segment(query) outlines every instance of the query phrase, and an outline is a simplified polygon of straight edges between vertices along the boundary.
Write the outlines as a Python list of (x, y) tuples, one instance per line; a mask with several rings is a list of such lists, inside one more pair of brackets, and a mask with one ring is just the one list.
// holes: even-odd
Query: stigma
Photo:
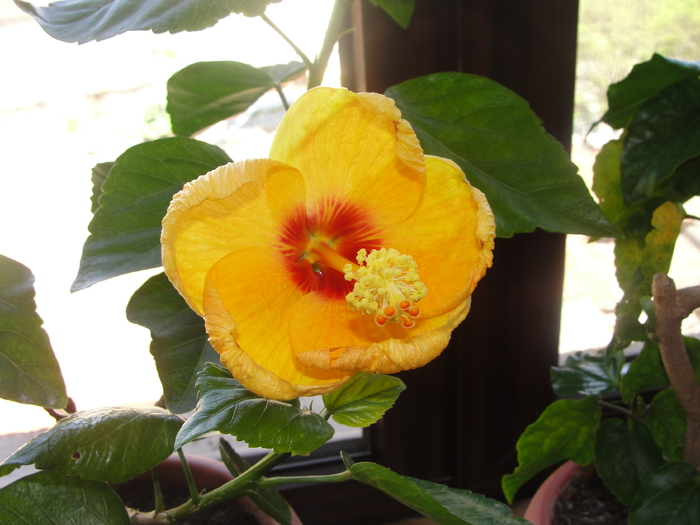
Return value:
[(345, 298), (350, 307), (365, 314), (373, 315), (377, 326), (384, 326), (390, 323), (399, 323), (405, 328), (413, 327), (421, 313), (420, 308), (415, 304), (427, 294), (427, 288), (420, 280), (415, 260), (409, 255), (402, 254), (394, 249), (381, 248), (368, 254), (364, 248), (357, 253), (357, 264), (346, 264), (343, 270), (346, 280), (356, 280), (353, 290)]

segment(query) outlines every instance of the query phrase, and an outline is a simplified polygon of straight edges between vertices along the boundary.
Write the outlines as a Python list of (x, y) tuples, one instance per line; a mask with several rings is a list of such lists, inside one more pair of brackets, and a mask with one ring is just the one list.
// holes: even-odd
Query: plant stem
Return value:
[(164, 507), (163, 493), (158, 473), (155, 467), (151, 470), (152, 476), (153, 485), (154, 493), (154, 513), (157, 514), (163, 511)]
[(309, 74), (308, 89), (321, 85), (331, 55), (334, 47), (338, 40), (341, 31), (343, 19), (353, 0), (336, 0), (334, 5), (320, 53), (317, 57), (315, 63), (310, 67)]
[(654, 296), (656, 319), (656, 334), (665, 370), (686, 414), (687, 424), (684, 445), (683, 460), (691, 464), (700, 471), (700, 388), (685, 348), (681, 331), (681, 322), (695, 309), (700, 307), (700, 286), (677, 290), (673, 281), (666, 274), (659, 273), (654, 276), (652, 291)]
[(311, 70), (314, 64), (312, 62), (305, 54), (286, 34), (263, 13), (259, 17), (265, 22), (283, 38), (292, 48), (302, 60), (307, 67)]
[(261, 479), (257, 484), (261, 486), (276, 486), (295, 483), (335, 483), (350, 480), (352, 477), (350, 472), (346, 470), (346, 471), (336, 474), (312, 476), (289, 476), (285, 477), (281, 476), (277, 477)]
[(186, 481), (192, 502), (196, 505), (199, 503), (200, 497), (198, 490), (195, 483), (190, 469), (183, 452), (181, 448), (177, 450), (177, 452), (182, 465)]

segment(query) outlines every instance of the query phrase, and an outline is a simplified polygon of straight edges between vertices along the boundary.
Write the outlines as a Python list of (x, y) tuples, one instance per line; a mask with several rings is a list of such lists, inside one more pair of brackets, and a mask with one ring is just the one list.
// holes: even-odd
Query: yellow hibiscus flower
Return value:
[(491, 263), (495, 232), (494, 217), (483, 194), (468, 184), (460, 168), (448, 159), (424, 155), (413, 130), (389, 97), (322, 87), (310, 90), (291, 107), (279, 126), (268, 159), (247, 160), (222, 166), (189, 183), (173, 199), (163, 222), (162, 251), (165, 273), (190, 306), (205, 319), (208, 334), (225, 367), (248, 389), (270, 399), (286, 399), (332, 392), (357, 371), (391, 373), (423, 366), (445, 349), (453, 329), (468, 315), (472, 291)]

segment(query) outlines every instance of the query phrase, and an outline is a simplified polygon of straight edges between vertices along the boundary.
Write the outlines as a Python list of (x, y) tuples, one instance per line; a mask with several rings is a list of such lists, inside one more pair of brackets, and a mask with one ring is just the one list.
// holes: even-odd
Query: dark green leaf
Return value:
[(243, 63), (230, 61), (200, 62), (188, 66), (174, 74), (167, 83), (168, 99), (166, 110), (170, 114), (172, 130), (176, 135), (191, 136), (210, 126), (244, 111), (269, 90), (275, 88), (275, 83), (265, 71)]
[(106, 483), (81, 479), (56, 472), (44, 471), (21, 478), (0, 490), (0, 523), (9, 525), (14, 524), (43, 525), (128, 525), (130, 521), (121, 499)]
[(267, 5), (281, 0), (163, 0), (145, 3), (141, 0), (61, 0), (40, 8), (22, 0), (14, 0), (20, 9), (33, 16), (46, 32), (55, 39), (67, 42), (85, 43), (94, 40), (104, 40), (128, 31), (143, 30), (150, 30), (155, 33), (191, 31), (197, 31), (213, 26), (220, 20), (232, 13), (240, 13), (249, 16), (257, 16), (264, 12)]
[(628, 520), (628, 525), (696, 525), (700, 514), (700, 478), (696, 469), (689, 464), (680, 462), (673, 462), (663, 466), (646, 478), (640, 487), (639, 496), (631, 508)]
[(163, 273), (152, 277), (134, 293), (126, 309), (127, 320), (145, 327), (151, 331), (152, 340), (150, 348), (153, 355), (162, 385), (167, 409), (174, 413), (179, 414), (194, 409), (197, 401), (196, 378), (206, 362), (219, 362), (219, 357), (209, 343), (203, 319), (192, 310)]
[(632, 504), (642, 481), (645, 477), (658, 468), (664, 463), (661, 450), (654, 440), (647, 426), (643, 422), (633, 420), (625, 421), (618, 419), (609, 419), (601, 423), (598, 429), (595, 450), (595, 465), (599, 476), (615, 495), (619, 501), (628, 506)]
[(504, 87), (486, 78), (460, 73), (440, 73), (411, 80), (388, 89), (386, 94), (395, 100), (404, 117), (411, 123), (426, 153), (452, 159), (461, 167), (470, 183), (485, 193), (496, 216), (497, 234), (501, 237), (511, 237), (514, 233), (532, 231), (537, 227), (550, 231), (609, 237), (619, 234), (601, 212), (562, 146), (541, 127), (539, 120), (523, 99)]
[(36, 405), (49, 408), (64, 408), (68, 402), (65, 386), (59, 365), (54, 354), (47, 334), (42, 327), (43, 321), (36, 312), (34, 284), (34, 276), (26, 266), (0, 254), (0, 397), (16, 402)]
[(372, 4), (383, 9), (387, 13), (403, 28), (405, 29), (409, 26), (415, 6), (415, 0), (369, 0)]
[(90, 235), (84, 246), (78, 274), (71, 288), (72, 292), (83, 289), (103, 280), (127, 273), (156, 267), (160, 265), (160, 239), (161, 223), (172, 197), (186, 183), (232, 160), (218, 147), (188, 138), (172, 137), (139, 144), (129, 149), (118, 158), (102, 188), (103, 193), (99, 200), (99, 206), (89, 226)]
[(635, 65), (629, 75), (619, 82), (611, 84), (608, 89), (608, 102), (609, 108), (601, 120), (616, 129), (624, 127), (641, 104), (652, 97), (662, 89), (685, 78), (697, 78), (700, 73), (700, 67), (699, 63), (669, 59), (655, 53), (649, 61)]
[(185, 423), (177, 437), (176, 448), (210, 431), (217, 431), (232, 435), (254, 447), (272, 449), (277, 453), (290, 452), (294, 454), (308, 454), (330, 439), (334, 432), (332, 427), (319, 415), (290, 403), (262, 398), (244, 388), (225, 368), (207, 362), (197, 381), (199, 399), (195, 413)]
[(404, 383), (397, 377), (359, 372), (341, 387), (332, 393), (323, 396), (324, 405), (335, 421), (346, 426), (357, 427), (366, 427), (378, 421), (388, 409), (392, 407), (401, 392), (406, 388)]
[(618, 352), (610, 356), (592, 354), (585, 352), (578, 352), (566, 358), (565, 366), (552, 368), (551, 372), (552, 384), (556, 394), (560, 397), (567, 397), (577, 395), (592, 395), (612, 393), (618, 388), (620, 373), (624, 360), (624, 355)]
[(97, 163), (92, 169), (92, 177), (91, 177), (93, 188), (91, 199), (91, 212), (95, 213), (99, 206), (99, 198), (102, 193), (102, 187), (111, 169), (116, 163), (112, 162)]
[(645, 421), (656, 441), (667, 458), (672, 461), (681, 461), (684, 447), (686, 427), (686, 417), (685, 412), (673, 389), (668, 388), (655, 395), (649, 406), (649, 410), (646, 416)]
[(52, 428), (36, 437), (5, 460), (1, 466), (17, 466), (34, 464), (36, 468), (59, 471), (82, 478), (120, 483), (154, 467), (173, 453), (175, 437), (182, 423), (182, 419), (159, 408), (143, 408), (109, 407), (78, 412), (61, 420)]
[(621, 183), (626, 202), (635, 203), (654, 195), (655, 185), (671, 177), (679, 166), (690, 159), (700, 155), (700, 78), (682, 80), (665, 88), (652, 98), (639, 107), (634, 118), (628, 126), (621, 157)]
[(646, 342), (638, 356), (632, 361), (626, 374), (622, 377), (620, 391), (624, 402), (629, 403), (633, 395), (649, 389), (665, 386), (669, 384), (668, 378), (665, 372), (659, 349), (658, 344), (650, 342)]
[(582, 465), (586, 465), (593, 461), (596, 433), (600, 422), (601, 410), (596, 396), (589, 396), (579, 400), (561, 399), (548, 406), (536, 422), (528, 426), (518, 441), (517, 448), (519, 465), (512, 474), (505, 475), (502, 480), (502, 487), (508, 501), (512, 501), (517, 490), (529, 479), (543, 469), (562, 460), (571, 460)]
[(402, 476), (374, 463), (363, 462), (352, 464), (348, 469), (353, 479), (374, 487), (432, 520), (443, 525), (513, 525), (530, 523), (523, 519), (513, 517), (511, 509), (502, 503), (465, 490), (453, 489), (443, 485)]

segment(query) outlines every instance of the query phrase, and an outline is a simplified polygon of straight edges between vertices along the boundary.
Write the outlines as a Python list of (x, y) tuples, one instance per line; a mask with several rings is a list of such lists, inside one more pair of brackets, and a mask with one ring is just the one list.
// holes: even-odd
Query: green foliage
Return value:
[(295, 404), (262, 398), (244, 388), (238, 381), (233, 378), (228, 370), (218, 365), (207, 363), (200, 374), (196, 385), (199, 392), (199, 400), (194, 414), (186, 421), (177, 437), (176, 448), (208, 432), (216, 430), (223, 433), (232, 435), (254, 447), (272, 449), (277, 453), (308, 454), (330, 439), (334, 432), (333, 428), (319, 415), (306, 409), (301, 409)]
[(672, 461), (681, 461), (684, 446), (686, 427), (686, 417), (683, 409), (674, 390), (668, 387), (655, 395), (648, 408), (648, 412), (644, 420), (651, 432), (656, 442), (661, 448), (665, 457)]
[(61, 41), (83, 43), (104, 40), (129, 31), (150, 30), (155, 33), (191, 31), (198, 31), (214, 25), (221, 19), (233, 13), (243, 14), (247, 16), (257, 16), (263, 13), (267, 5), (280, 0), (161, 0), (145, 4), (139, 0), (64, 0), (38, 7), (22, 0), (15, 0), (15, 4), (25, 12), (33, 16), (46, 32), (54, 38)]
[(594, 460), (595, 437), (600, 422), (601, 410), (598, 396), (588, 396), (580, 400), (561, 399), (554, 402), (546, 408), (537, 421), (527, 427), (517, 443), (518, 465), (514, 472), (503, 477), (502, 487), (508, 501), (512, 502), (516, 492), (524, 483), (541, 470), (562, 460), (571, 460), (585, 466)]
[(595, 448), (595, 463), (597, 472), (600, 477), (622, 503), (628, 506), (632, 504), (635, 499), (640, 486), (644, 479), (664, 463), (661, 450), (654, 440), (648, 428), (643, 422), (633, 420), (625, 421), (618, 419), (609, 419), (601, 423), (597, 433)]
[(268, 70), (272, 73), (282, 77), (275, 80), (265, 68), (257, 68), (239, 62), (227, 61), (218, 62), (201, 62), (190, 65), (173, 75), (168, 82), (168, 103), (166, 109), (170, 116), (173, 132), (177, 135), (192, 136), (210, 126), (244, 111), (263, 95), (283, 82), (292, 79), (305, 71), (305, 66), (297, 61)]
[(24, 477), (0, 489), (0, 523), (6, 524), (55, 525), (73, 524), (88, 525), (128, 525), (130, 521), (123, 503), (117, 494), (104, 482), (84, 480), (57, 472), (43, 471)]
[(696, 469), (687, 463), (673, 462), (663, 466), (648, 476), (640, 486), (639, 494), (631, 508), (628, 520), (628, 525), (690, 525), (697, 523), (697, 519), (700, 514), (700, 478)]
[(343, 386), (332, 393), (323, 396), (323, 401), (327, 411), (337, 423), (353, 427), (366, 427), (381, 419), (386, 411), (393, 406), (400, 393), (406, 388), (404, 383), (396, 377), (358, 372), (347, 382)]
[(511, 509), (502, 503), (465, 490), (453, 489), (443, 485), (399, 475), (379, 465), (370, 462), (354, 463), (345, 458), (352, 479), (362, 482), (384, 492), (393, 498), (438, 523), (445, 525), (505, 525), (528, 524), (526, 520), (513, 517)]
[(616, 236), (618, 232), (600, 211), (562, 146), (541, 127), (540, 121), (524, 100), (503, 86), (480, 76), (457, 73), (441, 73), (407, 81), (386, 90), (386, 95), (394, 99), (404, 118), (411, 123), (426, 153), (452, 159), (461, 167), (470, 183), (485, 193), (496, 217), (498, 237), (510, 237), (515, 233), (532, 231), (538, 227), (549, 231), (584, 234), (594, 236)]
[(71, 291), (81, 290), (103, 280), (127, 273), (160, 266), (160, 239), (161, 223), (172, 197), (186, 183), (231, 160), (226, 153), (219, 148), (193, 139), (172, 137), (139, 144), (129, 149), (118, 157), (102, 187), (102, 194), (99, 199), (99, 207), (88, 227), (90, 234), (84, 246), (78, 274), (72, 286)]
[(622, 366), (624, 362), (624, 355), (620, 353), (611, 356), (603, 355), (596, 355), (584, 352), (579, 352), (568, 357), (563, 367), (556, 367), (551, 369), (552, 385), (556, 394), (561, 397), (580, 395), (589, 395), (608, 394), (613, 392), (618, 388)]
[(416, 0), (370, 0), (371, 3), (376, 6), (381, 8), (389, 14), (401, 27), (405, 29), (409, 26), (415, 6)]
[(127, 306), (126, 312), (128, 320), (145, 327), (151, 331), (152, 340), (150, 348), (155, 359), (158, 372), (162, 385), (167, 408), (172, 412), (178, 414), (190, 411), (195, 408), (197, 397), (195, 384), (197, 375), (207, 362), (218, 362), (218, 355), (209, 343), (203, 319), (192, 310), (163, 273), (149, 279), (133, 295)]
[(36, 437), (5, 460), (0, 467), (0, 475), (5, 475), (20, 466), (33, 464), (36, 468), (57, 471), (87, 479), (120, 483), (154, 467), (173, 453), (175, 437), (182, 424), (182, 419), (159, 408), (145, 408), (109, 407), (78, 412), (61, 420), (53, 427)]
[(33, 273), (22, 264), (0, 254), (0, 397), (16, 402), (36, 405), (49, 408), (64, 408), (68, 402), (65, 386), (59, 365), (50, 343), (48, 335), (42, 327), (43, 321), (36, 312), (34, 281)]

